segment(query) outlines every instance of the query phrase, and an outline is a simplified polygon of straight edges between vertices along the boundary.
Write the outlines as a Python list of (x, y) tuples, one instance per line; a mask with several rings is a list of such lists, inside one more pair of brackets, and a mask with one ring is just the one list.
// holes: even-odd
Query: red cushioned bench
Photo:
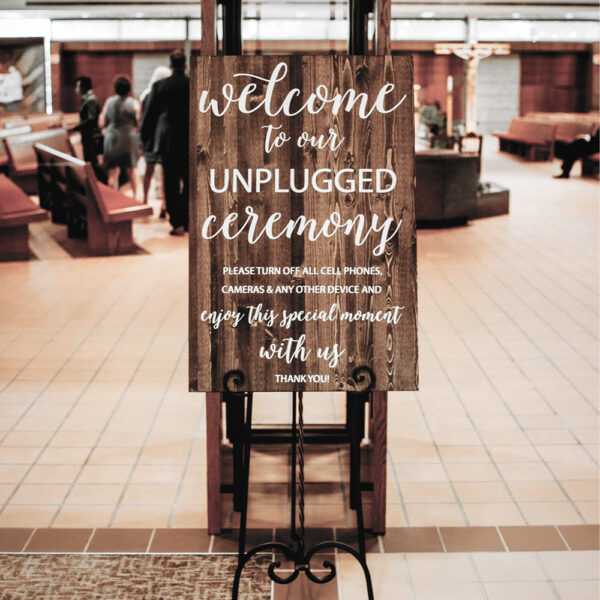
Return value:
[(0, 174), (0, 260), (26, 260), (30, 257), (28, 223), (45, 220), (49, 217), (46, 212), (40, 208), (16, 185), (4, 175)]
[(529, 160), (553, 160), (553, 148), (557, 125), (553, 123), (545, 122), (524, 118), (513, 118), (506, 133), (497, 132), (493, 134), (499, 139), (499, 150), (519, 155)]
[(79, 228), (87, 238), (88, 247), (93, 255), (111, 255), (131, 252), (135, 247), (132, 230), (132, 223), (134, 219), (151, 216), (153, 211), (150, 206), (142, 204), (118, 191), (99, 182), (96, 177), (92, 165), (67, 154), (37, 143), (36, 148), (40, 157), (44, 156), (44, 161), (40, 163), (42, 171), (47, 165), (47, 158), (53, 157), (55, 168), (40, 174), (47, 182), (49, 189), (60, 190), (62, 176), (60, 168), (64, 168), (64, 176), (66, 183), (67, 219), (70, 237), (83, 237), (73, 233)]

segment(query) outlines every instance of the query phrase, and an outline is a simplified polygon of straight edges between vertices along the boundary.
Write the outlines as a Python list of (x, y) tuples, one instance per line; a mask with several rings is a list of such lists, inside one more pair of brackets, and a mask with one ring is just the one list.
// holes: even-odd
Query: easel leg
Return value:
[(242, 469), (240, 481), (234, 485), (240, 485), (239, 495), (240, 503), (240, 523), (238, 543), (238, 563), (234, 579), (232, 593), (232, 599), (237, 600), (238, 596), (240, 577), (248, 558), (245, 553), (248, 498), (249, 477), (251, 445), (252, 403), (253, 398), (251, 392), (246, 394), (240, 394), (238, 400), (242, 406), (242, 412), (244, 409), (244, 399), (246, 399), (245, 405), (245, 415), (242, 414), (243, 422), (243, 426), (238, 434), (242, 440)]
[(207, 455), (207, 498), (208, 530), (210, 535), (217, 535), (221, 533), (222, 525), (221, 500), (221, 393), (206, 393), (206, 400)]
[(373, 499), (371, 523), (373, 534), (384, 534), (386, 527), (386, 501), (387, 479), (387, 392), (372, 392), (371, 417), (370, 421), (371, 427), (372, 450), (370, 460), (370, 470), (373, 483)]

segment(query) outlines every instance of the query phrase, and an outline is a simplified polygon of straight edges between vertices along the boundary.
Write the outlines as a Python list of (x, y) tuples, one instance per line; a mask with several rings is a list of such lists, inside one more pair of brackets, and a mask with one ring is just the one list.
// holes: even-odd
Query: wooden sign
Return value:
[(190, 388), (194, 391), (307, 391), (413, 390), (417, 388), (416, 282), (416, 249), (413, 190), (414, 144), (411, 58), (402, 56), (229, 56), (196, 58), (192, 73), (190, 251)]

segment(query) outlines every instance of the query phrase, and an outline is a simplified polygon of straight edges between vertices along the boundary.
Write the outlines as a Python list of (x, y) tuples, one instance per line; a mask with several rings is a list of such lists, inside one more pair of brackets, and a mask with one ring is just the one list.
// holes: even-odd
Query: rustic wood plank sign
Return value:
[(408, 56), (227, 56), (196, 58), (192, 73), (190, 251), (190, 388), (194, 391), (310, 391), (413, 390), (417, 388), (416, 279), (416, 247), (414, 215), (412, 62)]

